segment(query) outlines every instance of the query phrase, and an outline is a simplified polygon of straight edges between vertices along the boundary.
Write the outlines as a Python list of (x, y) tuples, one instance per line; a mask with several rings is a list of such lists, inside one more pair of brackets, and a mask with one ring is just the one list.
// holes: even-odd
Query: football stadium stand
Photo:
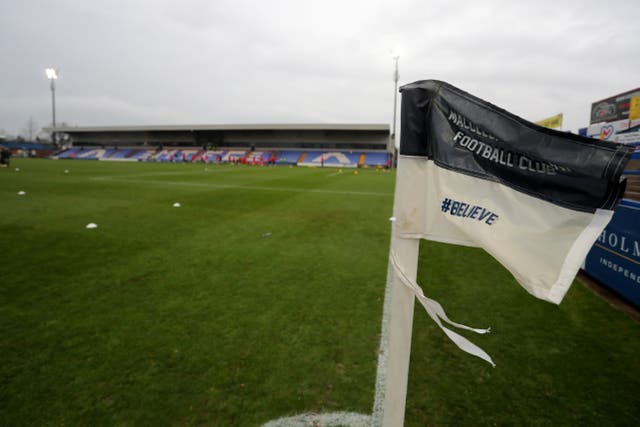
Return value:
[(282, 150), (277, 154), (276, 159), (276, 164), (296, 165), (302, 156), (304, 151), (298, 150)]
[[(387, 124), (243, 124), (239, 125), (171, 125), (147, 126), (88, 126), (84, 127), (62, 126), (55, 129), (73, 147), (54, 154), (52, 158), (87, 160), (126, 161), (231, 163), (261, 165), (274, 164), (355, 168), (360, 167), (386, 167), (393, 164), (393, 141)], [(53, 131), (49, 127), (44, 131)]]
[(64, 150), (52, 156), (52, 158), (63, 159), (75, 159), (75, 158), (77, 154), (82, 149), (78, 148), (71, 148)]
[(224, 153), (224, 151), (218, 150), (207, 150), (203, 155), (202, 157), (203, 161), (207, 162), (208, 163), (221, 163)]
[(173, 154), (172, 154), (174, 150), (159, 150), (161, 151), (151, 153), (151, 154), (147, 159), (148, 161), (165, 162), (169, 161), (169, 157), (173, 158)]
[(228, 163), (238, 163), (254, 165), (264, 165), (273, 164), (318, 167), (342, 167), (346, 168), (369, 167), (390, 167), (390, 156), (387, 152), (367, 151), (342, 151), (338, 150), (330, 151), (304, 150), (259, 151), (241, 150), (207, 150), (188, 148), (162, 149), (146, 149), (127, 147), (110, 148), (90, 147), (72, 147), (51, 156), (52, 158), (63, 159), (113, 161), (185, 162)]
[(233, 151), (228, 151), (223, 153), (222, 160), (224, 162), (230, 162), (228, 163), (238, 162), (246, 156), (247, 152), (246, 150), (238, 151), (239, 150), (235, 150)]
[(184, 157), (183, 156), (183, 161), (190, 162), (192, 162), (196, 160), (201, 155), (202, 151), (203, 150), (199, 150), (195, 149), (197, 150), (184, 150), (182, 153)]
[(104, 153), (101, 158), (101, 160), (110, 160), (113, 154), (115, 154), (117, 150), (115, 149), (106, 149)]
[(358, 161), (361, 153), (355, 153), (351, 151), (340, 151), (322, 152), (314, 151), (312, 152), (308, 152), (304, 160), (298, 163), (298, 166), (316, 166), (335, 167), (354, 168), (358, 167)]
[(152, 154), (153, 153), (148, 150), (142, 149), (133, 149), (129, 151), (129, 152), (123, 160), (134, 161), (147, 161)]
[(76, 154), (76, 159), (91, 160), (95, 160), (102, 159), (104, 155), (106, 150), (97, 148), (95, 149), (82, 150)]
[(13, 149), (29, 150), (33, 149), (38, 150), (46, 150), (51, 151), (53, 150), (53, 146), (49, 144), (28, 142), (22, 141), (4, 141), (0, 142), (0, 146), (10, 149), (15, 150)]
[(169, 161), (172, 162), (181, 162), (186, 160), (186, 153), (184, 157), (183, 154), (183, 150), (179, 149), (175, 150), (172, 150), (169, 155)]
[(0, 140), (0, 147), (7, 149), (12, 153), (12, 156), (19, 157), (49, 157), (56, 152), (55, 147), (51, 144), (39, 142), (29, 142), (20, 140), (14, 141)]
[(364, 161), (360, 166), (371, 167), (389, 167), (390, 163), (390, 158), (389, 153), (385, 152), (366, 152), (365, 155)]
[(127, 160), (132, 153), (133, 155), (133, 150), (129, 149), (114, 149), (110, 150), (107, 151), (110, 151), (110, 155), (106, 158), (101, 159), (101, 160), (105, 160), (120, 161)]
[(255, 151), (248, 153), (245, 158), (246, 159), (246, 163), (253, 164), (267, 164), (271, 155), (271, 153), (269, 152)]

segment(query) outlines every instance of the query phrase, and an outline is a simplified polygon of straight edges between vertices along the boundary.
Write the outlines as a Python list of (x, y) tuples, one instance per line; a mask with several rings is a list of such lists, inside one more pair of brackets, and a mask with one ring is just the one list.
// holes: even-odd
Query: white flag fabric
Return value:
[(557, 304), (562, 301), (589, 250), (611, 218), (626, 186), (620, 177), (633, 151), (631, 147), (591, 139), (538, 126), (443, 82), (427, 80), (402, 86), (401, 137), (394, 208), (394, 231), (399, 238), (424, 239), (483, 248), (504, 266), (527, 291), (536, 297)]
[(476, 178), (437, 166), (433, 161), (401, 157), (398, 169), (398, 180), (403, 183), (397, 189), (399, 202), (395, 211), (397, 232), (403, 238), (422, 238), (435, 241), (471, 246), (482, 247), (508, 269), (525, 289), (538, 298), (559, 304), (565, 295), (589, 250), (612, 216), (613, 211), (600, 209), (592, 213), (571, 210), (514, 190), (503, 184)]

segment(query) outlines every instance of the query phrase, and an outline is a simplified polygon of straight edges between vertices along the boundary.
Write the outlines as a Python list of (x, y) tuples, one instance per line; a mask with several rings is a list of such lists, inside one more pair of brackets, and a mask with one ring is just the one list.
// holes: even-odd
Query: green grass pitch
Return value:
[[(0, 172), (0, 425), (183, 425), (256, 426), (276, 418), (307, 412), (351, 411), (367, 414), (372, 410), (392, 211), (394, 173), (369, 170), (289, 168), (13, 159), (11, 167)], [(465, 334), (495, 358), (496, 368), (456, 349), (420, 308), (416, 308), (405, 425), (640, 425), (640, 326), (576, 282), (559, 308), (529, 296), (499, 264), (480, 249), (422, 242), (418, 280), (427, 294), (441, 302), (453, 320), (479, 327), (492, 326), (492, 335)], [(93, 221), (98, 229), (84, 228)]]

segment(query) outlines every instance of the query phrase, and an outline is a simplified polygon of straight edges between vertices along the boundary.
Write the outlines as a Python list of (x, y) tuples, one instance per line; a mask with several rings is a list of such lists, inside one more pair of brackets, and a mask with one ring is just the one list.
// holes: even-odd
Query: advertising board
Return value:
[(611, 122), (629, 118), (629, 111), (631, 103), (631, 98), (635, 96), (640, 96), (640, 87), (632, 90), (592, 103), (590, 124), (602, 122)]

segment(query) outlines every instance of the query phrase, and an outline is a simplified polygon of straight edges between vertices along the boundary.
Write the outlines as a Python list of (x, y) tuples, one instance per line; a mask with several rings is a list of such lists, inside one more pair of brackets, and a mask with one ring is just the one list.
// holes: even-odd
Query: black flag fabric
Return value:
[(632, 147), (552, 130), (538, 126), (443, 82), (428, 79), (401, 87), (402, 99), (401, 155), (420, 156), (430, 158), (439, 166), (481, 178), (498, 182), (530, 195), (576, 210), (593, 212), (597, 209), (612, 209), (620, 199), (624, 186), (618, 180), (633, 151)]

